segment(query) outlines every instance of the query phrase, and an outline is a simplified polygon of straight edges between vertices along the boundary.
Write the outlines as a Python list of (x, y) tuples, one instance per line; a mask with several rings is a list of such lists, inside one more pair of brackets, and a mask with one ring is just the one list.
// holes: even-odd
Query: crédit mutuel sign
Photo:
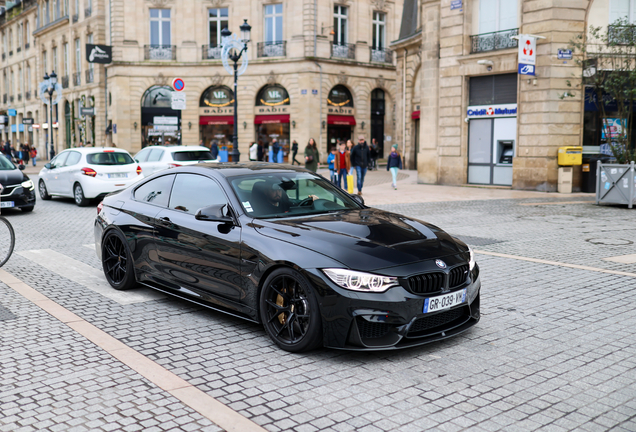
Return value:
[(498, 105), (491, 105), (473, 106), (469, 106), (467, 110), (467, 117), (470, 119), (484, 118), (503, 117), (517, 117), (517, 104), (500, 104)]

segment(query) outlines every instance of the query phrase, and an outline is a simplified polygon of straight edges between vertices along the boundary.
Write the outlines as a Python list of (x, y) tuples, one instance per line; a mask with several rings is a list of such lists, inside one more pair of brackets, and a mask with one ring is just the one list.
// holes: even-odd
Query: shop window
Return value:
[(327, 101), (329, 106), (344, 107), (354, 107), (353, 98), (348, 88), (342, 85), (338, 85), (333, 88), (330, 92)]
[(474, 77), (470, 78), (469, 105), (473, 106), (495, 104), (510, 104), (517, 103), (517, 74), (505, 74), (479, 77)]

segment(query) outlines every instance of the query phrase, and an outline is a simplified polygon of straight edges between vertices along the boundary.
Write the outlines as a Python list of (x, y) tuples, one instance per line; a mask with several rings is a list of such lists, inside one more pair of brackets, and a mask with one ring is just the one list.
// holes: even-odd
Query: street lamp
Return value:
[[(232, 32), (225, 27), (221, 32), (223, 46), (221, 56), (224, 66), (228, 73), (233, 73), (234, 77), (234, 111), (233, 148), (230, 154), (233, 162), (240, 162), (240, 153), (238, 149), (238, 142), (237, 129), (238, 121), (237, 96), (238, 88), (237, 84), (238, 76), (243, 74), (247, 68), (248, 62), (247, 55), (244, 59), (239, 70), (238, 63), (244, 53), (248, 48), (247, 44), (250, 41), (251, 27), (247, 22), (247, 18), (240, 27), (241, 35), (241, 40), (239, 41), (236, 35), (232, 36)], [(228, 60), (233, 61), (233, 68), (229, 68)]]
[(49, 131), (50, 151), (50, 160), (54, 157), (56, 153), (54, 148), (53, 127), (53, 94), (55, 93), (57, 85), (57, 75), (53, 70), (50, 76), (45, 73), (44, 80), (46, 84), (46, 88), (45, 92), (49, 95), (50, 105), (49, 103), (50, 109)]

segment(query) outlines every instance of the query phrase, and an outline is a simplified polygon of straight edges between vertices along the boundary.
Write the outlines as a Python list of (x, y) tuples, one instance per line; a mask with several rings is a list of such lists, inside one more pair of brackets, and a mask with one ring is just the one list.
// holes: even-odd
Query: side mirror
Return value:
[(365, 205), (364, 203), (364, 199), (359, 195), (350, 195), (351, 198), (358, 203), (363, 206)]
[(44, 165), (44, 168), (49, 169), (51, 169), (52, 168), (51, 163), (48, 163)]
[(19, 170), (23, 170), (25, 169), (25, 165), (23, 164), (21, 164), (18, 166)]
[(218, 204), (199, 209), (194, 216), (196, 220), (217, 222), (226, 223), (233, 223), (234, 221), (232, 217), (227, 215), (229, 208), (227, 204), (218, 205)]

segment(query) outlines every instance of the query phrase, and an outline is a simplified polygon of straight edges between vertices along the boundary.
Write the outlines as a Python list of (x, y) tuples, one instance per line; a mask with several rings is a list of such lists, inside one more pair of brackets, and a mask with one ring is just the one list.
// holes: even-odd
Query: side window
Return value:
[(149, 203), (160, 206), (165, 207), (168, 205), (169, 198), (172, 185), (174, 179), (174, 175), (168, 175), (166, 176), (158, 177), (142, 185), (135, 190), (134, 196), (137, 201)]
[(81, 154), (79, 152), (73, 151), (68, 153), (70, 154), (69, 155), (66, 161), (64, 166), (70, 166), (75, 165), (79, 162), (81, 158)]
[(148, 162), (156, 162), (160, 160), (164, 152), (164, 150), (160, 149), (153, 149), (151, 153), (148, 158)]
[(198, 209), (217, 204), (226, 204), (227, 200), (225, 195), (219, 185), (214, 181), (206, 177), (200, 175), (186, 174), (179, 174), (176, 178), (170, 200), (170, 209), (182, 211), (194, 215)]
[(51, 163), (52, 167), (58, 168), (64, 166), (66, 160), (70, 152), (63, 152), (53, 159)]
[(134, 158), (139, 162), (146, 162), (147, 159), (149, 154), (150, 154), (151, 149), (144, 149), (137, 153)]

